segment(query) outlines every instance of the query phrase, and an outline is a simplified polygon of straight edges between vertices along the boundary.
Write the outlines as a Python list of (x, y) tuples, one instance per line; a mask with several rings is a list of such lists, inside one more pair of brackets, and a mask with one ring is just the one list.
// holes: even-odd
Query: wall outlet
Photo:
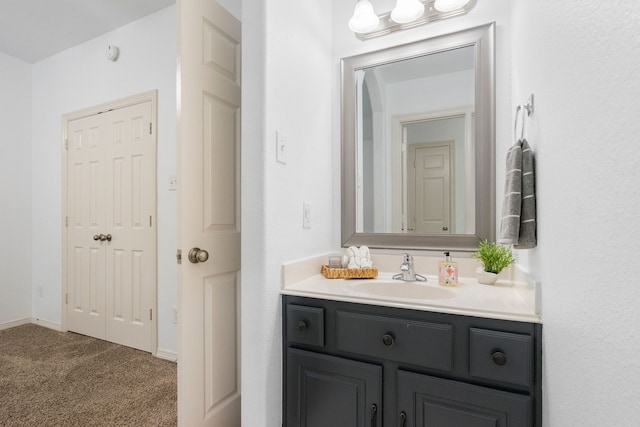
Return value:
[(306, 229), (310, 229), (311, 227), (311, 203), (307, 202), (303, 202), (303, 228)]
[(178, 322), (178, 310), (176, 306), (173, 306), (172, 309), (172, 322), (173, 324), (177, 324)]

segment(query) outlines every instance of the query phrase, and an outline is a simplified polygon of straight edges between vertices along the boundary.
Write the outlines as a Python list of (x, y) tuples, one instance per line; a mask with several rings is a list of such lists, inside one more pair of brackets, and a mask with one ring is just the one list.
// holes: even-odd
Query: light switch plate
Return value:
[(283, 164), (287, 164), (287, 137), (280, 132), (276, 131), (276, 161)]
[(303, 202), (303, 228), (306, 229), (310, 229), (311, 227), (311, 203), (307, 202)]
[(177, 176), (175, 175), (169, 175), (168, 178), (168, 187), (169, 191), (172, 191), (177, 190)]

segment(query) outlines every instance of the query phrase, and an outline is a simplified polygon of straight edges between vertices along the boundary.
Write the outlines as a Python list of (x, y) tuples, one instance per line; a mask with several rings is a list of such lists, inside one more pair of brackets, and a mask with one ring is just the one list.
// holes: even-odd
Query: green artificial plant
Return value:
[(497, 274), (514, 262), (511, 246), (498, 245), (497, 243), (485, 240), (480, 242), (478, 250), (471, 257), (478, 259), (482, 263), (484, 271)]

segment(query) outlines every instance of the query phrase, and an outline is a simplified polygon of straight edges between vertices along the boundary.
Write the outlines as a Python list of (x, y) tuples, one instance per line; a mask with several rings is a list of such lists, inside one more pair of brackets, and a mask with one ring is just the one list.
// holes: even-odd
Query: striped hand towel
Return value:
[(522, 142), (522, 194), (519, 235), (517, 244), (513, 247), (517, 249), (528, 249), (536, 247), (537, 242), (536, 235), (536, 208), (535, 195), (534, 154), (525, 138)]
[(500, 233), (497, 243), (511, 245), (517, 245), (520, 231), (520, 217), (522, 205), (522, 141), (517, 141), (507, 152), (506, 166), (505, 185)]

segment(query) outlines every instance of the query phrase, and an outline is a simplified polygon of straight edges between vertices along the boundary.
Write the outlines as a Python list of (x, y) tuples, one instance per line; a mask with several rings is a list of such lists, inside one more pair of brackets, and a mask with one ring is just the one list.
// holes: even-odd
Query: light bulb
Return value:
[(366, 33), (371, 31), (378, 27), (379, 23), (379, 18), (375, 13), (369, 0), (358, 0), (354, 12), (354, 14), (349, 21), (348, 25), (351, 30), (356, 33)]
[(442, 12), (449, 12), (461, 8), (471, 1), (469, 0), (435, 0), (434, 7), (437, 11)]
[(398, 0), (395, 7), (391, 12), (391, 18), (394, 22), (399, 23), (408, 23), (416, 20), (421, 17), (424, 11), (424, 5), (418, 0)]

